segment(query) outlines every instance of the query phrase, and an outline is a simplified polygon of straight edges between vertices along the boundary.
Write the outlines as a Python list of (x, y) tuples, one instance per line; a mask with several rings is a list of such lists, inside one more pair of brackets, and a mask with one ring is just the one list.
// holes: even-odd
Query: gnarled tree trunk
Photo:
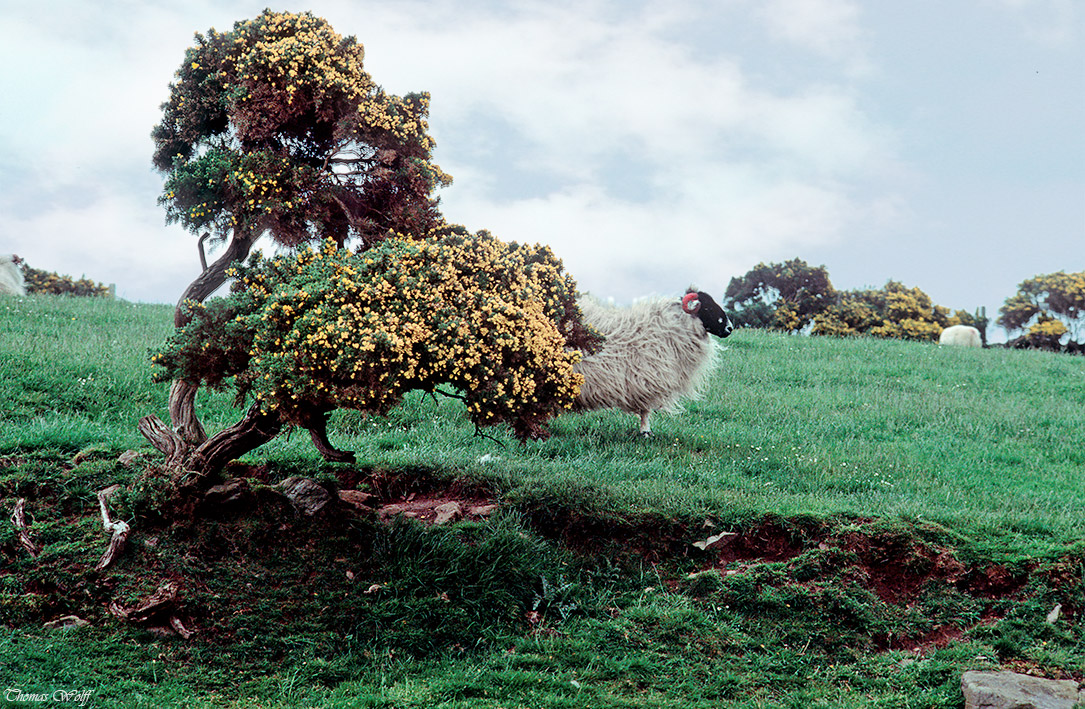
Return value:
[[(177, 472), (188, 470), (197, 472), (201, 480), (217, 473), (230, 461), (272, 440), (282, 430), (283, 422), (278, 413), (264, 413), (258, 404), (253, 404), (240, 421), (209, 438), (198, 446), (194, 447), (184, 442), (179, 434), (165, 425), (156, 416), (146, 416), (140, 420), (138, 428), (148, 441), (167, 456), (167, 466)], [(203, 487), (197, 482), (197, 487)]]
[(230, 461), (272, 440), (282, 429), (283, 423), (278, 413), (266, 413), (261, 411), (259, 404), (254, 403), (240, 421), (209, 438), (193, 452), (186, 466), (206, 476), (218, 472)]
[[(236, 231), (230, 241), (225, 252), (210, 266), (205, 265), (203, 243), (208, 234), (202, 236), (199, 243), (201, 264), (205, 266), (203, 272), (189, 285), (181, 296), (175, 309), (175, 327), (184, 327), (192, 318), (184, 306), (189, 301), (201, 303), (226, 281), (226, 272), (231, 265), (247, 258), (255, 240), (255, 234)], [(207, 433), (195, 413), (195, 399), (200, 384), (184, 380), (176, 380), (171, 387), (169, 405), (171, 425), (188, 446), (199, 446), (207, 440)]]

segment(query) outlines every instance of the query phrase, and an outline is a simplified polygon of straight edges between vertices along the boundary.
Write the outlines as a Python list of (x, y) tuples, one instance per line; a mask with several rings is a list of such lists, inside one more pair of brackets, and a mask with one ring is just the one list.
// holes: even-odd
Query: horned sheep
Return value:
[(576, 367), (585, 379), (574, 407), (579, 411), (614, 408), (639, 416), (641, 436), (651, 436), (650, 416), (653, 411), (677, 411), (679, 400), (697, 394), (714, 362), (715, 345), (709, 334), (724, 338), (731, 334), (733, 326), (725, 311), (706, 293), (690, 289), (682, 299), (647, 299), (624, 308), (605, 305), (586, 295), (578, 300), (584, 322), (605, 337), (601, 350), (583, 357)]
[(982, 345), (980, 333), (978, 329), (972, 326), (962, 325), (953, 325), (942, 330), (939, 339), (939, 345), (949, 345), (969, 347), (981, 347)]
[(21, 296), (26, 294), (23, 274), (16, 260), (17, 257), (13, 255), (0, 255), (0, 295), (4, 294)]

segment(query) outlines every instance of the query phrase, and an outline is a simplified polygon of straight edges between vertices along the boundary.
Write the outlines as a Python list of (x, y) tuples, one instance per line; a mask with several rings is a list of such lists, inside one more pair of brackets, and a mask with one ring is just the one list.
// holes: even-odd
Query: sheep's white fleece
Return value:
[(939, 340), (939, 345), (951, 345), (971, 347), (981, 347), (982, 345), (980, 334), (977, 328), (971, 326), (961, 325), (954, 325), (944, 329), (940, 335)]
[(11, 255), (4, 255), (0, 257), (0, 294), (7, 294), (21, 296), (26, 294), (24, 286), (24, 279), (21, 269), (15, 264), (14, 259)]
[(581, 410), (615, 408), (642, 416), (642, 431), (647, 432), (647, 416), (654, 410), (678, 411), (678, 400), (698, 395), (715, 361), (715, 346), (700, 319), (685, 312), (677, 300), (660, 299), (642, 300), (627, 308), (607, 306), (585, 295), (578, 302), (585, 322), (606, 337), (601, 350), (585, 357), (576, 368), (585, 377), (576, 406)]

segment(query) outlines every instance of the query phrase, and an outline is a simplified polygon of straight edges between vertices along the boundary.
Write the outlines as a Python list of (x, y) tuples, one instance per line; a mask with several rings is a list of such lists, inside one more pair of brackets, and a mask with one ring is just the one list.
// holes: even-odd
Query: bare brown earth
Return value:
[[(850, 520), (844, 525), (828, 520), (768, 518), (729, 533), (703, 551), (692, 543), (720, 531), (710, 519), (696, 525), (655, 517), (636, 519), (602, 519), (557, 506), (521, 505), (517, 507), (536, 532), (579, 554), (590, 556), (602, 554), (653, 564), (693, 560), (701, 571), (716, 571), (723, 579), (765, 563), (790, 564), (810, 550), (825, 552), (831, 572), (848, 574), (884, 602), (908, 609), (930, 583), (950, 586), (970, 597), (994, 602), (1003, 599), (1017, 599), (1035, 572), (1051, 576), (1051, 583), (1074, 580), (1054, 578), (1062, 573), (1074, 575), (1070, 565), (1060, 573), (1058, 564), (1039, 572), (1037, 563), (1014, 569), (997, 564), (981, 566), (960, 561), (955, 550), (896, 529), (886, 529), (876, 520)], [(462, 511), (453, 519), (479, 520), (502, 508), (499, 496), (479, 485), (462, 481), (441, 483), (420, 475), (357, 473), (341, 481), (373, 497), (372, 508), (382, 522), (401, 514), (428, 524), (450, 522), (446, 515), (450, 505)], [(971, 628), (949, 624), (937, 627), (918, 637), (875, 638), (876, 645), (883, 650), (902, 649), (925, 652), (945, 646), (964, 637)], [(1002, 615), (993, 610), (985, 614), (980, 624), (995, 623)], [(1062, 611), (1071, 618), (1083, 609), (1072, 603)], [(667, 584), (677, 588), (678, 580)]]

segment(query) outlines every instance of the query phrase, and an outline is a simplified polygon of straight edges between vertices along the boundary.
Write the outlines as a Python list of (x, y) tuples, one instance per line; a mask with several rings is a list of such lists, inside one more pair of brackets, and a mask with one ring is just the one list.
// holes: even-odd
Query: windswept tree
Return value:
[(583, 351), (591, 351), (599, 338), (580, 323), (575, 283), (548, 247), (506, 244), (483, 232), (473, 236), (456, 227), (422, 239), (391, 238), (361, 253), (339, 248), (330, 238), (320, 250), (301, 249), (294, 256), (254, 257), (251, 264), (237, 267), (231, 295), (193, 308), (194, 318), (175, 333), (154, 359), (162, 378), (184, 377), (217, 388), (233, 386), (239, 402), (252, 401), (245, 418), (194, 448), (186, 448), (153, 417), (145, 417), (140, 427), (174, 462), (206, 478), (234, 458), (272, 439), (285, 425), (305, 428), (326, 460), (351, 461), (354, 456), (331, 445), (326, 434), (326, 415), (340, 407), (384, 414), (411, 389), (461, 398), (475, 427), (505, 424), (521, 439), (544, 437), (548, 419), (572, 406), (583, 378), (573, 368)]
[(836, 294), (825, 266), (812, 267), (799, 258), (782, 263), (760, 263), (741, 278), (732, 278), (725, 294), (723, 306), (733, 311), (738, 324), (754, 327), (772, 328), (792, 332), (803, 330), (818, 314), (835, 302)]
[[(257, 238), (267, 234), (278, 244), (292, 247), (329, 238), (342, 248), (349, 240), (366, 248), (381, 241), (391, 230), (406, 235), (425, 235), (442, 223), (434, 191), (452, 180), (431, 161), (434, 142), (427, 133), (428, 94), (393, 95), (384, 92), (363, 69), (363, 47), (352, 37), (340, 37), (326, 21), (309, 13), (280, 13), (267, 10), (255, 19), (236, 23), (231, 31), (197, 34), (174, 78), (161, 121), (152, 131), (155, 147), (153, 163), (167, 177), (159, 202), (166, 208), (167, 220), (200, 235), (200, 256), (205, 269), (180, 296), (174, 322), (179, 328), (189, 320), (187, 302), (201, 302), (225, 282), (230, 265), (245, 259)], [(190, 445), (207, 438), (192, 409), (197, 383), (179, 379), (170, 391), (171, 421)], [(219, 259), (207, 266), (202, 243), (208, 238), (227, 244)]]
[(1060, 271), (1027, 279), (1020, 284), (1017, 294), (1008, 298), (1000, 309), (1000, 315), (997, 322), (1011, 333), (1025, 329), (1028, 337), (1046, 345), (1055, 344), (1055, 348), (1062, 337), (1068, 334), (1071, 341), (1080, 342), (1085, 334), (1085, 272), (1068, 273)]

